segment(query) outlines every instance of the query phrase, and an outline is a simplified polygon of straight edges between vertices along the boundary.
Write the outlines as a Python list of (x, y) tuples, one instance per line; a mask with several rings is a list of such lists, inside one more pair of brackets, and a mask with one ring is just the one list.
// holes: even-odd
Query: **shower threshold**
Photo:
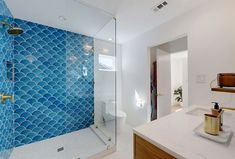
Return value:
[(98, 159), (102, 157), (115, 151), (115, 145), (111, 143), (105, 141), (108, 141), (102, 137), (104, 136), (99, 136), (99, 130), (92, 128), (95, 126), (91, 126), (90, 128), (83, 129), (75, 132), (63, 135), (53, 138), (46, 140), (15, 148), (12, 153), (10, 159)]

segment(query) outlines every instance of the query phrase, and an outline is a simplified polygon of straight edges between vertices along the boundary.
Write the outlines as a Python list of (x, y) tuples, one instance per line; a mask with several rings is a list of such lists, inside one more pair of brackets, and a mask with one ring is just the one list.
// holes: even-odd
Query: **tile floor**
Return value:
[[(68, 158), (75, 159), (79, 158), (84, 159), (93, 154), (103, 151), (107, 148), (101, 140), (94, 134), (90, 128), (82, 130), (72, 133), (47, 140), (24, 146), (16, 148), (11, 155), (11, 159), (39, 159), (43, 158), (44, 159), (63, 159)], [(117, 151), (101, 159), (133, 159), (133, 134), (131, 126), (125, 125), (125, 127), (121, 133), (117, 137)], [(59, 153), (55, 150), (62, 146), (64, 147), (64, 151)], [(80, 149), (79, 153), (78, 154), (77, 149)], [(41, 155), (35, 155), (35, 153), (39, 154)]]
[[(22, 146), (14, 149), (10, 159), (79, 159), (85, 159), (89, 156), (91, 156), (100, 152), (104, 151), (108, 148), (107, 147), (103, 142), (103, 141), (98, 138), (90, 128), (85, 128), (87, 129), (79, 130), (79, 131), (64, 135), (54, 138), (35, 143), (28, 145)], [(57, 149), (64, 146), (64, 150), (58, 153)]]
[(114, 153), (104, 157), (104, 158), (101, 159), (133, 159), (133, 132), (131, 127), (127, 125), (126, 124), (125, 128), (122, 133), (120, 133), (117, 137), (117, 151)]
[(171, 108), (171, 113), (174, 113), (179, 111), (182, 110), (182, 106), (180, 105), (173, 105)]

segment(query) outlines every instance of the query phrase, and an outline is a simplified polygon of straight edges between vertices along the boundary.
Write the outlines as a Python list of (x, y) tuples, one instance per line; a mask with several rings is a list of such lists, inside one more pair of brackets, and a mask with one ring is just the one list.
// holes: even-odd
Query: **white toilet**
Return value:
[(102, 106), (102, 110), (103, 118), (106, 123), (110, 121), (114, 121), (116, 116), (116, 120), (117, 118), (117, 132), (119, 133), (123, 130), (126, 120), (126, 115), (127, 117), (126, 113), (120, 110), (117, 110), (117, 112), (115, 116), (116, 105), (115, 107), (115, 101), (111, 100), (107, 100), (109, 101), (105, 101)]

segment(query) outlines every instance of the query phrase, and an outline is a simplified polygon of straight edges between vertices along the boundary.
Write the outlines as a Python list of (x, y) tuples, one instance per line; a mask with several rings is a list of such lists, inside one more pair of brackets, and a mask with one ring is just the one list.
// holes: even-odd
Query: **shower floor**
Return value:
[[(50, 139), (35, 143), (19, 147), (18, 147), (14, 149), (10, 159), (85, 159), (100, 153), (106, 151), (109, 146), (108, 144), (107, 144), (97, 136), (91, 128), (87, 128), (82, 130)], [(60, 148), (63, 147), (64, 149), (63, 151), (57, 152), (58, 148)]]

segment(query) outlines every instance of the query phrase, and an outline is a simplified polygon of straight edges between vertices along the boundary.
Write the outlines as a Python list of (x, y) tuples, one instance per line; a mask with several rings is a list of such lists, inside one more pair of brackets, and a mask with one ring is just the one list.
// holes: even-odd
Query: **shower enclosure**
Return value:
[[(0, 0), (0, 21), (4, 22), (0, 24), (0, 75), (0, 92), (2, 101), (0, 104), (0, 159), (37, 159), (41, 158), (48, 159), (66, 159), (99, 158), (105, 154), (113, 152), (116, 146), (116, 24), (116, 19), (109, 13), (83, 2), (79, 0), (71, 2), (66, 1), (62, 1), (64, 8), (60, 8), (63, 16), (58, 15), (60, 22), (55, 24), (32, 20), (16, 15), (20, 9), (14, 10), (14, 6), (21, 7), (20, 3), (13, 0)], [(21, 9), (22, 12), (31, 11)]]

